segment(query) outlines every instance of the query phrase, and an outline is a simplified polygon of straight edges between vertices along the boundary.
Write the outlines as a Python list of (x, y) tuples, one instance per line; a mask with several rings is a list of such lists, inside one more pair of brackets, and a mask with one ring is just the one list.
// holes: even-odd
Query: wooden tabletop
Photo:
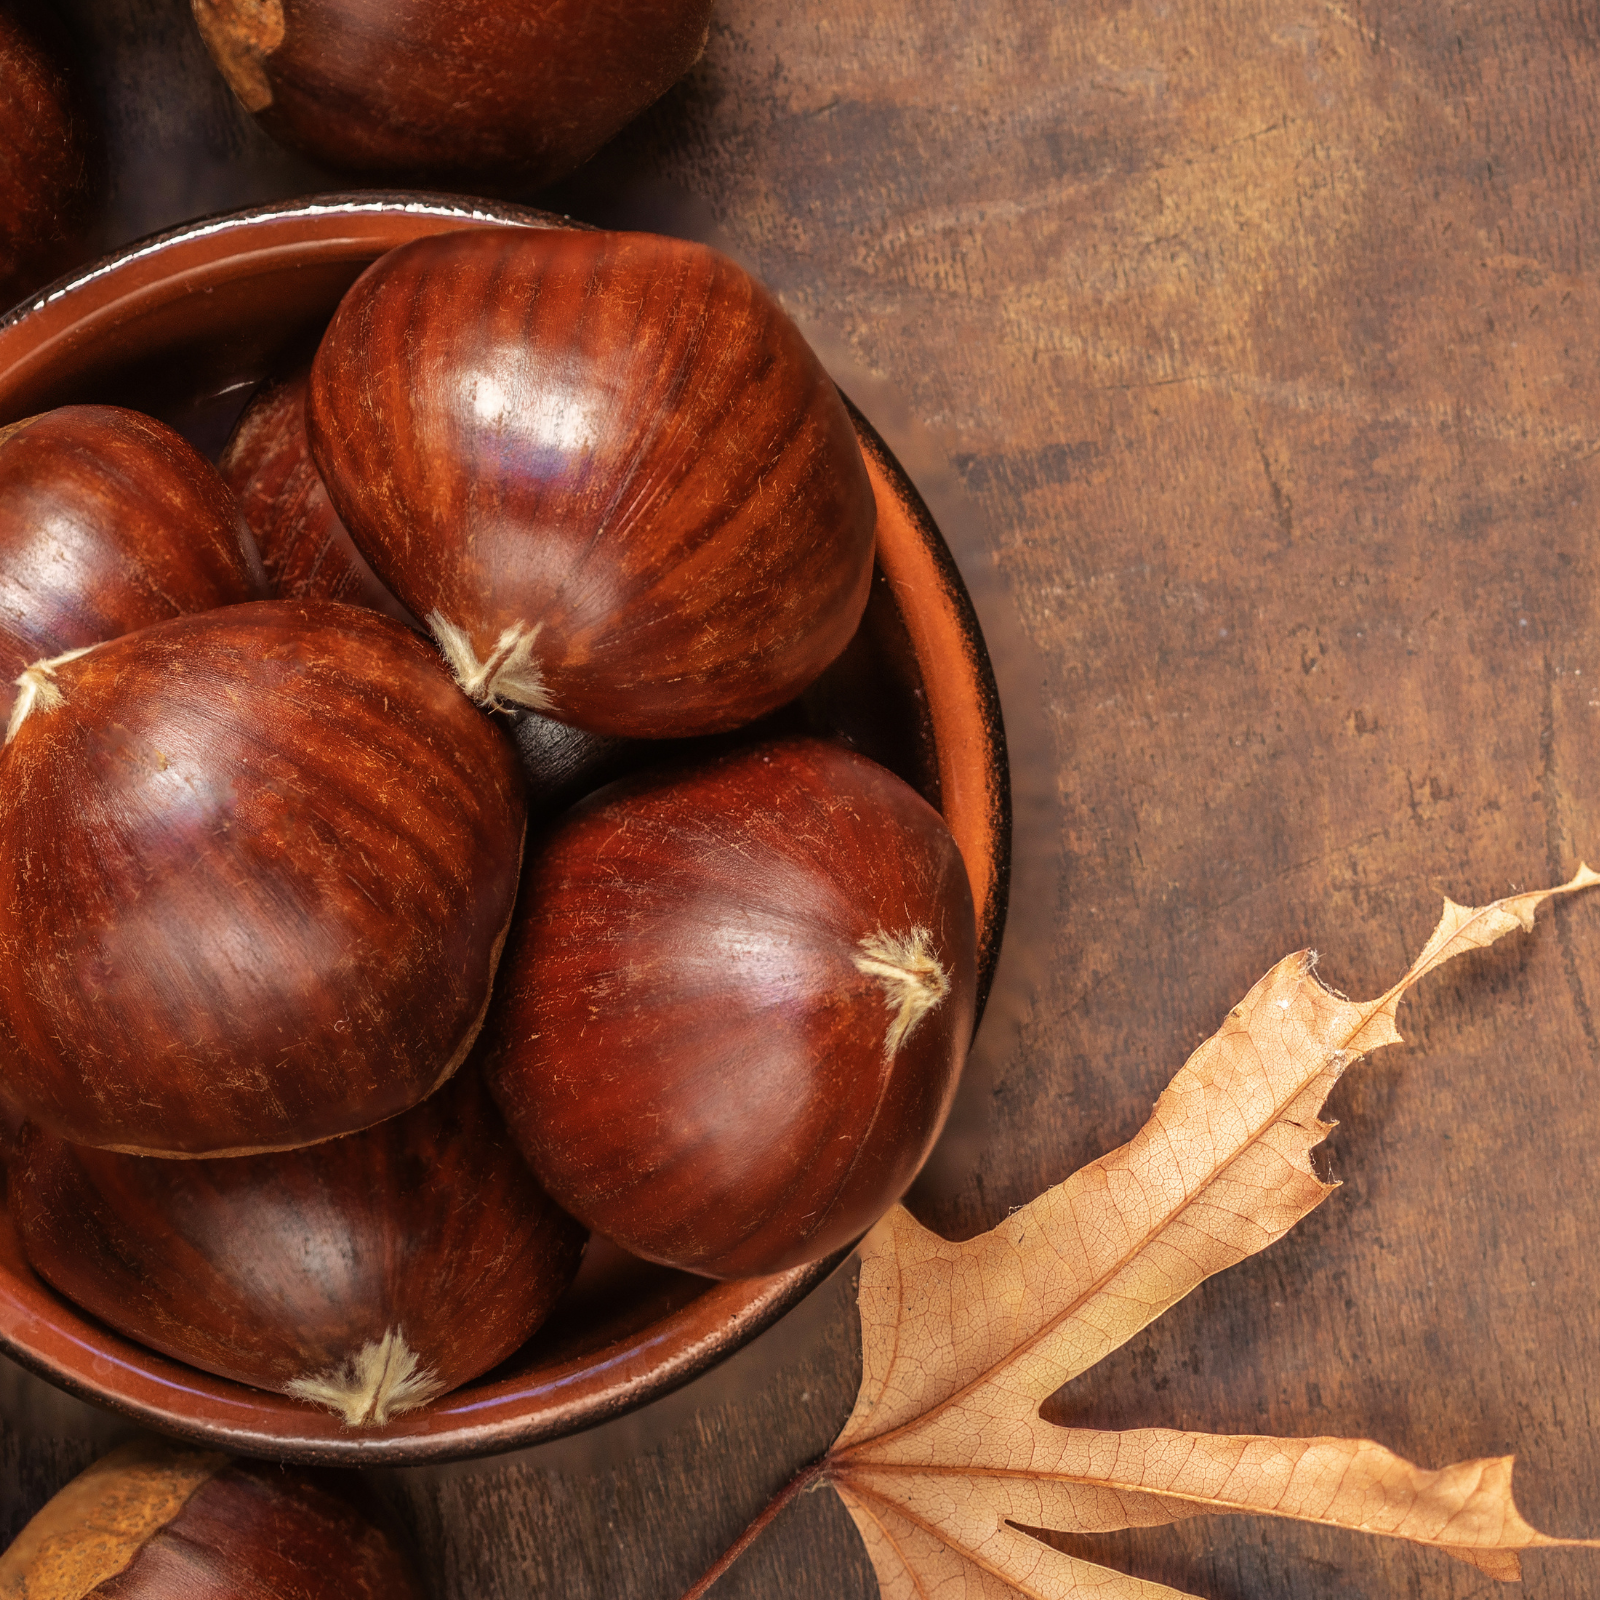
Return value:
[[(711, 237), (773, 284), (922, 485), (969, 579), (994, 652), (1013, 747), (1018, 836), (1012, 926), (954, 1126), (913, 1206), (935, 1228), (971, 1234), (1136, 1131), (1168, 1076), (1278, 956), (1315, 945), (1325, 980), (1359, 998), (1378, 993), (1422, 945), (1445, 893), (1468, 903), (1562, 879), (1600, 848), (1600, 377), (1600, 166), (1594, 159), (1600, 37), (1587, 7), (1508, 0), (1234, 0), (1007, 0), (720, 0), (708, 52), (685, 85), (547, 202), (583, 216)], [(1406, 1042), (1353, 1071), (1335, 1095), (1326, 1162), (1345, 1187), (1283, 1242), (1204, 1287), (1050, 1405), (1092, 1425), (1370, 1436), (1425, 1465), (1514, 1451), (1522, 1511), (1550, 1533), (1600, 1534), (1600, 1311), (1596, 1296), (1600, 899), (1545, 912), (1536, 933), (1459, 962), (1401, 1008)], [(369, 1478), (369, 1493), (412, 1529), (439, 1600), (673, 1598), (838, 1426), (852, 1404), (860, 1358), (847, 1271), (729, 1366), (644, 1414), (539, 1452)], [(232, 104), (190, 32), (184, 0), (72, 0), (113, 125), (113, 181), (100, 243), (113, 244), (197, 212), (330, 186), (334, 180), (275, 151)], [(1216, 1600), (1489, 1596), (1492, 1581), (1433, 1552), (1265, 1519), (1236, 1518), (1070, 1542), (1077, 1552)], [(0, 1363), (0, 1540), (120, 1433), (120, 1425)], [(720, 1598), (873, 1596), (872, 1574), (844, 1511), (824, 1492), (796, 1502), (715, 1592)], [(1569, 1600), (1600, 1593), (1595, 1556), (1537, 1551), (1526, 1560), (1528, 1595)]]

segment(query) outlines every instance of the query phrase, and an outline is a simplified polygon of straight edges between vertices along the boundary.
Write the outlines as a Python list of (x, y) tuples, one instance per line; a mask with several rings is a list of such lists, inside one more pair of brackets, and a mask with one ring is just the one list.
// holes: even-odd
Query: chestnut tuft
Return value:
[(304, 417), (310, 367), (307, 363), (286, 377), (264, 384), (246, 406), (218, 462), (218, 473), (234, 494), (258, 546), (273, 595), (286, 599), (317, 598), (364, 606), (420, 630), (421, 625), (378, 578), (357, 549), (332, 506), (310, 453)]
[(630, 778), (597, 793), (568, 813), (530, 864), (497, 1002), (489, 1080), (511, 1128), (553, 1199), (590, 1227), (646, 1259), (722, 1278), (769, 1273), (823, 1257), (861, 1234), (910, 1184), (944, 1122), (970, 1036), (975, 1008), (975, 915), (964, 863), (941, 817), (899, 779), (860, 755), (819, 740), (792, 740), (757, 746), (685, 772)]
[(329, 166), (368, 174), (449, 180), (447, 187), (528, 189), (564, 177), (681, 77), (701, 54), (707, 38), (711, 0), (384, 0), (191, 0), (199, 29), (217, 65), (239, 99), (273, 137)]
[(219, 1600), (225, 1596), (253, 1600), (423, 1600), (413, 1573), (389, 1539), (340, 1497), (298, 1472), (260, 1463), (235, 1462), (218, 1453), (189, 1450), (151, 1439), (139, 1439), (102, 1458), (45, 1504), (0, 1557), (0, 1595), (28, 1600)]
[[(236, 496), (262, 554), (272, 592), (280, 598), (324, 598), (369, 607), (421, 631), (423, 627), (375, 575), (334, 510), (311, 454), (304, 421), (310, 364), (262, 386), (247, 405), (219, 461), (219, 472)], [(641, 759), (635, 742), (591, 734), (522, 709), (510, 719), (509, 729), (523, 767), (530, 817), (550, 816)]]
[(574, 1277), (584, 1233), (543, 1194), (506, 1131), (471, 1063), (449, 1084), (414, 1109), (375, 1127), (306, 1149), (205, 1161), (174, 1161), (87, 1149), (25, 1125), (10, 1172), (9, 1205), (31, 1265), (54, 1288), (127, 1336), (209, 1372), (327, 1406), (353, 1426), (379, 1426), (491, 1369), (527, 1340)]
[(25, 1116), (72, 1142), (142, 1154), (203, 1156), (286, 1148), (348, 1133), (409, 1108), (446, 1079), (466, 1056), (480, 1025), (516, 890), (525, 808), (514, 756), (502, 732), (467, 704), (425, 641), (378, 614), (328, 602), (262, 602), (179, 618), (28, 669), (0, 770), (0, 1077)]
[(232, 495), (209, 462), (170, 427), (138, 412), (110, 406), (67, 406), (0, 428), (0, 685), (0, 704), (9, 710), (15, 678), (30, 664), (171, 618), (264, 597), (266, 576)]
[(839, 394), (778, 304), (740, 268), (703, 246), (642, 234), (500, 227), (418, 239), (378, 259), (345, 296), (314, 358), (307, 418), (313, 451), (339, 515), (381, 579), (433, 630), (464, 689), (483, 705), (522, 705), (598, 733), (652, 738), (718, 732), (746, 723), (793, 698), (845, 648), (863, 614), (872, 572), (876, 503), (854, 430)]

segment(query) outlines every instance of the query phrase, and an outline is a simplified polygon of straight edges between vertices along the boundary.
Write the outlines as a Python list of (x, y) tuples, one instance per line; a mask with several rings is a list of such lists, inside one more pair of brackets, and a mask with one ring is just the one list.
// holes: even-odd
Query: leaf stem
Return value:
[(722, 1555), (683, 1596), (681, 1600), (700, 1600), (788, 1503), (826, 1474), (830, 1459), (823, 1457), (803, 1469), (782, 1488)]

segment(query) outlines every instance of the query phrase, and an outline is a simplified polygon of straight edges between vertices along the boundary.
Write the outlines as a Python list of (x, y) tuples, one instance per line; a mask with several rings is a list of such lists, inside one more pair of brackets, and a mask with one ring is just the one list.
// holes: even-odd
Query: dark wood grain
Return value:
[[(1117, 6), (722, 2), (705, 62), (558, 198), (594, 220), (646, 222), (716, 237), (776, 288), (917, 475), (964, 565), (995, 651), (1016, 763), (1019, 868), (1008, 949), (956, 1125), (916, 1206), (930, 1224), (972, 1232), (1137, 1130), (1165, 1079), (1275, 958), (1315, 944), (1327, 979), (1359, 997), (1379, 992), (1425, 939), (1444, 891), (1466, 902), (1564, 876), (1600, 835), (1597, 379), (1600, 175), (1591, 159), (1600, 61), (1591, 15), (1575, 5)], [(1515, 1450), (1522, 1510), (1556, 1534), (1600, 1533), (1595, 1407), (1600, 1371), (1594, 1263), (1598, 910), (1584, 899), (1556, 909), (1533, 936), (1468, 959), (1402, 1008), (1408, 1041), (1348, 1076), (1326, 1158), (1345, 1186), (1278, 1246), (1208, 1285), (1060, 1398), (1061, 1413), (1095, 1423), (1368, 1435), (1426, 1464)], [(764, 1365), (761, 1348), (626, 1432), (494, 1462), (383, 1477), (376, 1486), (415, 1523), (440, 1597), (674, 1595), (847, 1415), (856, 1383), (853, 1312), (842, 1284)], [(1234, 1519), (1094, 1540), (1089, 1553), (1215, 1600), (1486, 1597), (1488, 1580), (1426, 1551), (1263, 1519)], [(875, 1592), (848, 1519), (821, 1493), (797, 1501), (717, 1591), (719, 1598), (836, 1600)], [(1, 1460), (15, 1495), (37, 1497), (82, 1461), (89, 1414), (19, 1385)], [(1597, 1587), (1592, 1556), (1531, 1554), (1524, 1593), (1538, 1600), (1585, 1600)], [(231, 132), (252, 183), (278, 158)]]

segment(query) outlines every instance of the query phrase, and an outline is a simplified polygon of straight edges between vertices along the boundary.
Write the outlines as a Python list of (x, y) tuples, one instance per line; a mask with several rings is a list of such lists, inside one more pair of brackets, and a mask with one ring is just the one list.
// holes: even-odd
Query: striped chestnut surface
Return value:
[[(285, 599), (318, 598), (365, 606), (420, 630), (422, 626), (372, 571), (333, 508), (311, 453), (304, 420), (310, 363), (264, 383), (247, 404), (219, 460), (220, 474), (235, 494), (262, 555), (272, 594)], [(552, 815), (593, 788), (646, 759), (637, 742), (589, 733), (521, 709), (507, 723), (524, 771), (530, 815)]]
[(490, 1082), (516, 1136), (551, 1195), (577, 1218), (646, 1259), (722, 1278), (777, 1271), (825, 1256), (861, 1234), (909, 1185), (943, 1124), (971, 1033), (975, 993), (973, 904), (963, 860), (940, 815), (894, 775), (842, 746), (803, 738), (758, 746), (683, 772), (622, 780), (575, 807), (531, 860), (495, 1020)]
[(577, 1271), (585, 1233), (542, 1192), (506, 1131), (473, 1062), (436, 1094), (399, 1118), (307, 1149), (213, 1160), (176, 1161), (87, 1149), (24, 1125), (8, 1174), (10, 1207), (31, 1266), (60, 1292), (126, 1335), (207, 1371), (329, 1408), (354, 1428), (379, 1427), (496, 1366), (531, 1336)]
[(386, 617), (336, 603), (263, 601), (180, 618), (29, 668), (0, 764), (0, 1067), (8, 1100), (29, 1119), (75, 1143), (169, 1157), (236, 1154), (297, 1146), (356, 1130), (407, 1109), (452, 1075), (478, 1033), (514, 899), (524, 824), (523, 786), (505, 735), (467, 703), (427, 643)]
[(222, 479), (233, 492), (259, 549), (273, 596), (286, 599), (319, 598), (368, 607), (415, 628), (421, 626), (378, 578), (356, 548), (332, 504), (311, 455), (306, 433), (305, 407), (310, 367), (308, 363), (262, 385), (242, 413), (217, 464)]
[(307, 1600), (423, 1600), (423, 1592), (407, 1562), (389, 1539), (344, 1500), (301, 1473), (141, 1438), (114, 1451), (69, 1483), (34, 1516), (0, 1558), (0, 1595), (26, 1600)]
[[(595, 1295), (582, 1270), (566, 1304), (583, 1309), (576, 1322), (560, 1307), (525, 1349), (486, 1376), (380, 1428), (352, 1430), (333, 1412), (205, 1373), (127, 1340), (50, 1289), (27, 1265), (14, 1227), (0, 1217), (0, 1344), (10, 1356), (63, 1387), (153, 1426), (222, 1449), (282, 1459), (364, 1466), (446, 1461), (531, 1445), (588, 1426), (660, 1395), (741, 1347), (822, 1280), (830, 1258), (767, 1278), (717, 1282), (638, 1263)], [(499, 203), (365, 193), (294, 202), (196, 222), (126, 249), (68, 284), (37, 309), (0, 319), (0, 424), (65, 403), (117, 399), (146, 409), (173, 401), (172, 379), (186, 402), (275, 371), (289, 350), (284, 329), (324, 324), (350, 282), (388, 249), (424, 235), (481, 228), (486, 216), (537, 231), (556, 220)], [(875, 644), (839, 663), (860, 674), (835, 684), (830, 704), (851, 708), (850, 731), (868, 753), (908, 777), (941, 810), (962, 850), (978, 910), (980, 998), (997, 951), (1004, 914), (1009, 831), (1004, 740), (982, 635), (954, 562), (914, 488), (867, 423), (855, 420), (877, 502), (877, 581), (864, 624)]]
[(67, 406), (0, 428), (0, 685), (0, 703), (10, 710), (16, 677), (35, 661), (133, 631), (178, 614), (202, 611), (264, 597), (267, 584), (257, 552), (231, 493), (208, 461), (169, 426), (137, 412), (111, 406)]
[(682, 76), (699, 56), (706, 41), (712, 0), (384, 0), (192, 0), (195, 17), (212, 56), (240, 100), (273, 137), (338, 170), (442, 179), (480, 193), (485, 183), (527, 190), (566, 175)]
[(484, 704), (520, 704), (597, 733), (658, 738), (720, 731), (748, 722), (793, 698), (844, 650), (864, 612), (872, 571), (876, 502), (852, 424), (839, 394), (777, 302), (739, 267), (701, 245), (641, 234), (488, 228), (417, 240), (376, 261), (345, 296), (314, 358), (307, 416), (312, 448), (337, 511), (378, 575), (434, 632), (466, 690)]

